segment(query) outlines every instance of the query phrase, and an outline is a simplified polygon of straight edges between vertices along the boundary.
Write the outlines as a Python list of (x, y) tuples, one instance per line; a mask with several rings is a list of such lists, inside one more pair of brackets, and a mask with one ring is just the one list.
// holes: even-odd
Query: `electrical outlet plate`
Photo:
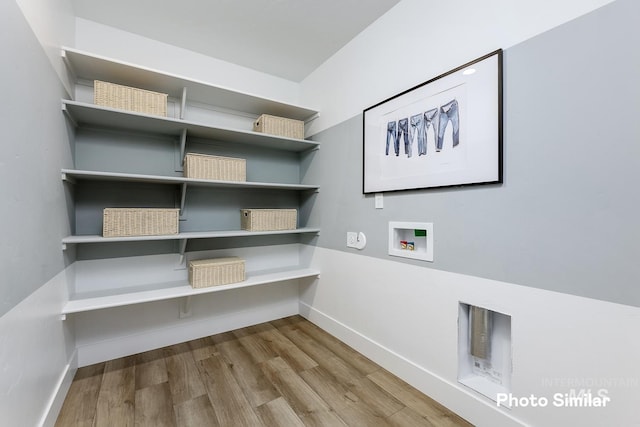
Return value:
[(355, 248), (361, 250), (366, 246), (366, 236), (361, 232), (347, 232), (347, 247)]
[(350, 247), (355, 248), (357, 244), (357, 233), (355, 232), (347, 232), (347, 247)]

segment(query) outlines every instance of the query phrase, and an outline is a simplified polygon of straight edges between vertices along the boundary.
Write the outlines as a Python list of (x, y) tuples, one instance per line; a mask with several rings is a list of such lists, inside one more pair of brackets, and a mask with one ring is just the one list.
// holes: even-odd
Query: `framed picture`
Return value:
[(366, 109), (363, 114), (363, 194), (392, 191), (496, 183), (502, 183), (502, 50), (497, 50)]

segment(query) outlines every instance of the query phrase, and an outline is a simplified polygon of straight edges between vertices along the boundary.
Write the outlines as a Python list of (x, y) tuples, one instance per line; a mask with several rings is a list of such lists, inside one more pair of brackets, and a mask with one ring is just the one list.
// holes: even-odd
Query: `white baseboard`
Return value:
[(496, 407), (494, 403), (457, 383), (453, 383), (441, 377), (398, 354), (330, 316), (300, 301), (299, 306), (300, 315), (336, 337), (373, 361), (475, 425), (479, 427), (522, 427), (527, 426), (523, 422), (514, 418), (503, 409)]
[(50, 399), (45, 408), (43, 416), (39, 424), (42, 427), (53, 427), (55, 424), (65, 399), (78, 368), (77, 351), (74, 351), (68, 363), (61, 374), (60, 378)]

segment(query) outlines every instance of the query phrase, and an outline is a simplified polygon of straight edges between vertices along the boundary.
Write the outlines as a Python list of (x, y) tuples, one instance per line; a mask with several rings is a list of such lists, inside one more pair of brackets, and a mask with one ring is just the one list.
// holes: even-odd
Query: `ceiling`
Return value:
[(86, 19), (263, 72), (297, 82), (303, 79), (369, 25), (401, 0), (172, 0), (71, 0), (77, 16)]

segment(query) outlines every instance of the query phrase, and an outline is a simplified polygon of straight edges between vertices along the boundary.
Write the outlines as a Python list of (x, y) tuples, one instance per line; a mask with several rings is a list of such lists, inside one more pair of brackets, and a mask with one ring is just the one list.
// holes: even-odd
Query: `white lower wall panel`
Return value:
[(244, 288), (192, 297), (192, 317), (179, 319), (180, 299), (176, 299), (114, 308), (74, 314), (76, 329), (78, 360), (78, 365), (83, 366), (183, 342), (296, 314), (298, 313), (298, 280), (293, 280), (265, 285), (253, 288)]
[[(323, 272), (319, 280), (301, 286), (300, 313), (476, 425), (489, 427), (523, 425), (558, 427), (570, 425), (593, 426), (637, 424), (637, 403), (640, 399), (640, 342), (637, 338), (637, 327), (640, 323), (639, 308), (521, 286), (323, 248), (313, 248), (311, 266)], [(515, 406), (510, 409), (498, 408), (495, 402), (458, 383), (458, 311), (460, 302), (484, 307), (512, 316), (512, 362), (511, 393), (518, 398), (533, 396), (549, 399), (546, 407)], [(578, 407), (558, 406), (554, 396), (591, 391), (594, 395), (603, 388), (610, 399), (606, 407)]]
[(0, 425), (47, 426), (53, 425), (76, 370), (75, 355), (72, 332), (69, 324), (60, 317), (61, 308), (66, 301), (68, 281), (73, 273), (73, 268), (69, 267), (61, 272), (0, 318)]

